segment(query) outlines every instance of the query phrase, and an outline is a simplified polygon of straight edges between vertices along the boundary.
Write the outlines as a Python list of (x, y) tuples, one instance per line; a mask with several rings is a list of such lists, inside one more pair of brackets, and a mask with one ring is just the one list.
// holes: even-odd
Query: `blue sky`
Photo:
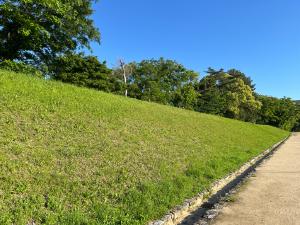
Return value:
[(145, 59), (164, 57), (169, 59), (173, 59), (189, 68), (199, 72), (201, 76), (205, 75), (204, 71), (209, 67), (226, 69), (233, 68), (241, 70), (253, 79), (259, 93), (279, 97), (287, 96), (296, 99), (300, 99), (300, 0), (294, 0), (125, 0), (100, 0), (94, 6), (95, 12), (93, 16), (96, 26), (100, 29), (102, 37), (101, 45), (92, 44), (93, 52), (101, 61), (106, 60), (110, 67), (116, 64), (117, 60), (121, 58), (127, 62)]

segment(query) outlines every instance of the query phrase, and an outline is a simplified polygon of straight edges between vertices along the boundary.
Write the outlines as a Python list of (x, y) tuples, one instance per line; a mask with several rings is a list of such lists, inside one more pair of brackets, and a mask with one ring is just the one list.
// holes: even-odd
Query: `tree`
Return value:
[(113, 76), (118, 79), (123, 80), (124, 84), (125, 85), (123, 85), (125, 89), (124, 92), (125, 97), (129, 96), (128, 95), (128, 81), (129, 77), (132, 73), (132, 68), (130, 64), (126, 64), (123, 60), (119, 60), (119, 66), (113, 69)]
[(84, 56), (81, 54), (68, 54), (58, 58), (51, 64), (50, 68), (53, 74), (52, 78), (64, 82), (74, 84), (80, 86), (92, 88), (108, 92), (120, 93), (123, 89), (123, 85), (121, 81), (112, 76), (112, 70), (107, 68), (106, 64), (98, 61), (97, 57), (93, 56)]
[(195, 110), (196, 107), (198, 102), (198, 99), (200, 95), (195, 89), (193, 83), (189, 83), (184, 85), (175, 92), (174, 97), (172, 101), (172, 105), (177, 106), (175, 107), (183, 108), (191, 110)]
[(257, 114), (261, 107), (261, 102), (255, 99), (255, 97), (250, 86), (245, 84), (243, 80), (239, 78), (237, 78), (233, 80), (235, 81), (224, 86), (223, 94), (225, 95), (228, 103), (226, 109), (225, 116), (245, 121), (252, 122), (256, 122), (257, 116)]
[(94, 26), (90, 16), (93, 12), (92, 7), (93, 0), (4, 0), (0, 0), (0, 60), (19, 60), (36, 64), (42, 63), (47, 64), (57, 56), (61, 55), (68, 52), (72, 52), (81, 47), (85, 47), (89, 48), (89, 41), (95, 41), (100, 42), (100, 33)]
[(223, 95), (223, 91), (221, 88), (221, 78), (225, 76), (225, 73), (221, 70), (217, 71), (211, 68), (209, 68), (206, 72), (209, 74), (204, 77), (195, 85), (195, 89), (199, 94), (198, 104), (196, 110), (200, 112), (218, 115), (222, 116), (226, 116), (225, 115), (227, 104), (227, 100), (225, 95)]
[(215, 89), (211, 89), (200, 95), (200, 96), (197, 102), (198, 103), (196, 109), (196, 111), (222, 116), (224, 116), (226, 110), (227, 100), (222, 94), (221, 90), (214, 88)]
[(199, 83), (196, 85), (196, 89), (201, 95), (198, 106), (198, 111), (220, 115), (245, 121), (255, 122), (257, 118), (257, 113), (261, 106), (261, 103), (255, 99), (255, 95), (250, 86), (245, 83), (243, 79), (238, 76), (234, 76), (227, 73), (222, 69), (218, 71), (210, 68), (208, 70), (208, 75), (201, 79)]
[(175, 95), (178, 95), (180, 89), (186, 85), (195, 82), (197, 79), (198, 75), (196, 72), (186, 69), (183, 65), (179, 64), (176, 61), (168, 60), (161, 58), (157, 60), (153, 59), (149, 60), (144, 60), (139, 63), (134, 62), (130, 64), (132, 69), (132, 73), (129, 77), (129, 90), (128, 95), (139, 99), (156, 102), (164, 104), (174, 104)]
[(263, 124), (271, 125), (274, 126), (287, 130), (291, 130), (298, 126), (299, 121), (300, 117), (299, 106), (289, 98), (284, 98), (280, 99), (273, 97), (258, 95), (258, 99), (262, 102), (262, 107), (260, 111), (259, 112), (259, 118), (258, 123)]
[(228, 74), (235, 78), (239, 78), (243, 80), (245, 84), (249, 86), (252, 90), (253, 91), (255, 91), (255, 84), (253, 84), (253, 82), (251, 78), (247, 76), (242, 72), (238, 70), (234, 69), (231, 69), (227, 71)]

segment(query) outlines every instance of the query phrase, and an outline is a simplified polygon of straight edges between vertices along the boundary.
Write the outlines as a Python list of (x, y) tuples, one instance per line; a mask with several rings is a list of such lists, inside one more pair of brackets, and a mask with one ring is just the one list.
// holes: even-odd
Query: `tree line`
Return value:
[(121, 61), (115, 68), (108, 68), (105, 62), (100, 62), (97, 57), (80, 53), (80, 48), (90, 48), (89, 42), (93, 41), (100, 42), (100, 31), (96, 29), (90, 16), (93, 12), (92, 7), (93, 0), (40, 0), (36, 1), (30, 0), (0, 0), (0, 68), (26, 73), (33, 74), (83, 87), (90, 88), (143, 100), (221, 116), (253, 123), (270, 125), (289, 130), (298, 130), (300, 120), (299, 105), (289, 98), (276, 98), (256, 93), (254, 84), (250, 77), (235, 68), (227, 71), (208, 68), (203, 78), (196, 72), (186, 68), (176, 61), (162, 58), (125, 63)]

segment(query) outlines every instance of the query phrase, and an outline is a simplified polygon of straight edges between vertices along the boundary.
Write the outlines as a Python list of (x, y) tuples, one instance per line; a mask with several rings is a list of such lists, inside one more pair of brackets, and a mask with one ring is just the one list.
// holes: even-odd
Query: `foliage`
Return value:
[(300, 119), (299, 106), (295, 104), (292, 100), (288, 98), (284, 98), (280, 99), (272, 97), (260, 95), (258, 95), (258, 99), (262, 102), (262, 109), (260, 110), (259, 119), (258, 123), (271, 125), (274, 126), (287, 130), (292, 130), (295, 126), (296, 128), (298, 120)]
[(172, 105), (177, 106), (175, 107), (183, 108), (191, 110), (195, 109), (198, 103), (198, 99), (200, 95), (194, 88), (194, 87), (193, 83), (189, 83), (184, 85), (175, 92), (172, 102)]
[(32, 61), (46, 64), (58, 55), (73, 51), (82, 46), (89, 47), (89, 41), (100, 41), (100, 36), (99, 31), (94, 27), (93, 22), (90, 18), (92, 11), (92, 0), (4, 0), (0, 0), (0, 60), (19, 60), (27, 62)]
[[(196, 110), (200, 112), (212, 114), (221, 116), (225, 116), (225, 113), (227, 105), (227, 100), (225, 96), (223, 94), (222, 96), (222, 91), (216, 88), (213, 88), (209, 89), (204, 92), (199, 92), (201, 93), (201, 97), (199, 98)], [(197, 90), (199, 90), (198, 87)]]
[(228, 115), (228, 117), (237, 119), (245, 121), (253, 121), (253, 119), (255, 123), (255, 117), (256, 113), (260, 110), (261, 106), (261, 103), (255, 99), (254, 93), (252, 91), (250, 86), (246, 85), (242, 79), (236, 78), (234, 81), (228, 84), (223, 87), (225, 89), (224, 93), (227, 99), (228, 107), (226, 110), (225, 115)]
[[(176, 103), (176, 101), (185, 102), (183, 105), (185, 107), (188, 102), (192, 100), (175, 100), (180, 92), (186, 92), (188, 88), (187, 84), (193, 83), (197, 78), (198, 74), (193, 71), (187, 69), (182, 65), (176, 62), (171, 60), (166, 60), (162, 58), (157, 60), (153, 59), (149, 60), (144, 60), (139, 63), (135, 62), (131, 63), (132, 73), (129, 77), (129, 81), (130, 87), (128, 92), (129, 96), (143, 100), (161, 103), (164, 104), (169, 104)], [(190, 97), (190, 93), (186, 95)], [(188, 108), (192, 107), (189, 104)], [(181, 98), (185, 98), (182, 95)], [(180, 90), (183, 88), (185, 90)]]
[(131, 99), (48, 80), (37, 79), (32, 76), (25, 76), (2, 70), (0, 74), (0, 188), (1, 192), (0, 205), (0, 224), (96, 224), (107, 225), (124, 224), (130, 225), (145, 224), (150, 220), (158, 218), (177, 205), (208, 187), (216, 180), (237, 169), (244, 163), (287, 136), (288, 132), (273, 127), (257, 125), (224, 118)]
[(34, 67), (21, 62), (17, 62), (8, 60), (3, 60), (5, 61), (0, 61), (0, 69), (5, 70), (13, 71), (15, 72), (22, 73), (30, 75), (33, 75), (38, 77), (42, 77), (42, 73)]
[(249, 86), (252, 90), (253, 91), (255, 91), (255, 85), (250, 77), (247, 76), (242, 72), (238, 70), (234, 69), (231, 69), (226, 72), (233, 77), (238, 78), (243, 80), (245, 84)]
[(124, 90), (123, 93), (127, 98), (128, 94), (128, 79), (129, 77), (132, 73), (133, 69), (131, 65), (129, 64), (127, 64), (122, 60), (119, 61), (119, 66), (113, 69), (113, 73), (112, 74), (114, 78), (119, 80), (119, 81), (123, 83)]
[(261, 103), (255, 99), (254, 93), (251, 88), (251, 86), (247, 85), (241, 75), (234, 75), (234, 76), (224, 72), (223, 70), (217, 71), (209, 68), (208, 75), (203, 78), (196, 86), (197, 91), (201, 94), (198, 107), (198, 111), (216, 114), (245, 121), (255, 122), (256, 117), (255, 116), (261, 106)]
[(97, 57), (91, 56), (84, 56), (81, 54), (68, 54), (58, 58), (51, 64), (50, 69), (53, 74), (52, 78), (63, 82), (70, 83), (74, 84), (78, 86), (87, 87), (108, 92), (121, 92), (123, 84), (111, 75), (113, 70), (107, 68), (106, 64), (98, 61)]

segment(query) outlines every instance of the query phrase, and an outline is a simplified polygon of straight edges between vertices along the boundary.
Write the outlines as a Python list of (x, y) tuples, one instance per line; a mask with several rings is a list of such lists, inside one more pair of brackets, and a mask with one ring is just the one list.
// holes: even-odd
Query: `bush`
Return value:
[(17, 62), (9, 60), (5, 60), (0, 62), (0, 69), (3, 69), (19, 73), (22, 73), (31, 75), (35, 76), (42, 77), (42, 75), (41, 71), (40, 71), (34, 67), (30, 65), (28, 65), (22, 62)]
[(55, 59), (49, 68), (53, 79), (83, 87), (93, 88), (99, 90), (107, 92), (120, 93), (124, 93), (124, 86), (122, 82), (116, 77), (112, 76), (112, 70), (107, 67), (105, 62), (101, 62), (94, 56), (85, 56), (82, 54), (69, 54)]

